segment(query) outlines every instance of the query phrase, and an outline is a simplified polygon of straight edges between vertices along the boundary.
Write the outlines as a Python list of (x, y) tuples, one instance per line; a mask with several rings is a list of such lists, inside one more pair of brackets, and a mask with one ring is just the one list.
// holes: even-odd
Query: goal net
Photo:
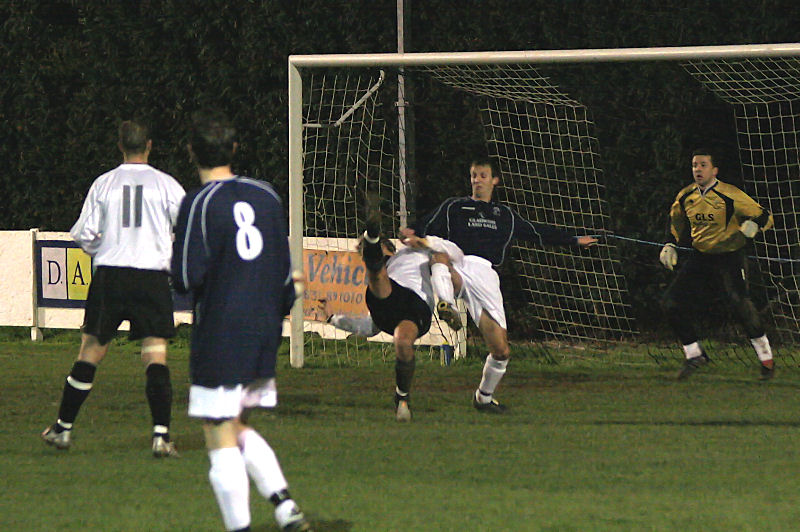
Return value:
[[(369, 211), (381, 211), (385, 233), (396, 236), (404, 187), (400, 184), (392, 98), (397, 92), (385, 70), (403, 65), (406, 76), (424, 76), (472, 99), (479, 110), (481, 134), (488, 154), (499, 161), (502, 182), (497, 198), (531, 221), (551, 225), (570, 232), (598, 236), (601, 243), (588, 251), (575, 248), (543, 248), (516, 241), (512, 255), (521, 304), (514, 300), (514, 313), (524, 316), (546, 337), (575, 342), (613, 342), (634, 339), (639, 331), (631, 310), (622, 261), (609, 215), (600, 147), (590, 109), (560, 87), (555, 66), (542, 76), (538, 63), (562, 62), (670, 60), (735, 107), (740, 152), (747, 192), (775, 214), (777, 229), (755, 247), (777, 329), (786, 337), (797, 340), (798, 288), (796, 270), (798, 145), (794, 117), (795, 58), (743, 60), (735, 54), (778, 55), (774, 48), (742, 47), (667, 49), (441, 54), (394, 54), (363, 56), (298, 56), (290, 60), (290, 118), (295, 132), (290, 141), (290, 191), (293, 257), (302, 260), (307, 274), (321, 274), (324, 260), (348, 267), (352, 286), (331, 286), (324, 274), (309, 281), (324, 279), (307, 296), (302, 309), (292, 310), (293, 365), (302, 365), (305, 355), (340, 364), (373, 359), (363, 353), (377, 350), (393, 360), (393, 348), (336, 331), (315, 308), (324, 298), (334, 312), (365, 312), (365, 307), (344, 304), (341, 293), (351, 301), (365, 288), (362, 267), (356, 280), (359, 258), (352, 253)], [(464, 342), (441, 324), (434, 323), (433, 334), (423, 345)], [(536, 345), (515, 337), (516, 343), (535, 351)], [(662, 234), (642, 243), (660, 246)], [(652, 216), (666, 218), (666, 206)], [(338, 297), (340, 305), (330, 305)]]

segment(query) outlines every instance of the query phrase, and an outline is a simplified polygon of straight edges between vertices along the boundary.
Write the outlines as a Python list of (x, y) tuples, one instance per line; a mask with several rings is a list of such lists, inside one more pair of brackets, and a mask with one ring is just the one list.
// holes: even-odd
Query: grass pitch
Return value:
[[(380, 363), (365, 367), (289, 369), (283, 355), (279, 376), (279, 407), (273, 412), (254, 416), (254, 424), (277, 452), (293, 494), (318, 531), (467, 531), (796, 530), (799, 522), (798, 371), (780, 371), (773, 382), (758, 382), (756, 365), (717, 364), (702, 369), (688, 382), (674, 382), (679, 363), (656, 365), (649, 356), (635, 353), (620, 357), (564, 357), (554, 366), (523, 359), (513, 360), (496, 396), (511, 407), (504, 417), (481, 415), (472, 409), (469, 396), (480, 378), (480, 361), (460, 361), (447, 368), (420, 356), (412, 399), (413, 423), (404, 426), (393, 421), (393, 365)], [(207, 478), (208, 463), (198, 422), (186, 417), (188, 355), (185, 338), (172, 343), (170, 357), (175, 393), (172, 433), (183, 458), (157, 461), (149, 455), (150, 422), (144, 394), (144, 375), (136, 344), (121, 341), (114, 345), (98, 372), (96, 384), (75, 424), (73, 448), (63, 453), (43, 445), (37, 434), (55, 418), (64, 378), (78, 350), (77, 332), (49, 334), (43, 343), (30, 343), (23, 334), (5, 332), (0, 338), (0, 355), (4, 379), (0, 433), (0, 526), (2, 530), (204, 531), (224, 530)], [(253, 531), (276, 531), (270, 505), (251, 488)]]

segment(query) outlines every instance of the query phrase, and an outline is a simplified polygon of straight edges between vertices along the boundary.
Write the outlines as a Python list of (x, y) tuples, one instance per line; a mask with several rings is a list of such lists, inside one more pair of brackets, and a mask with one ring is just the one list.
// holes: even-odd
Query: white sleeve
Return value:
[(463, 252), (458, 245), (448, 240), (433, 235), (429, 235), (425, 237), (427, 241), (430, 249), (435, 252), (442, 252), (448, 254), (448, 255), (452, 264), (459, 264), (463, 262), (464, 253)]
[(173, 178), (167, 189), (167, 197), (168, 209), (171, 225), (174, 228), (177, 222), (178, 214), (182, 200), (185, 195), (185, 191), (181, 185)]
[(102, 238), (101, 230), (103, 222), (103, 214), (102, 207), (97, 200), (97, 193), (96, 186), (93, 184), (89, 191), (83, 205), (81, 213), (78, 219), (71, 229), (70, 234), (74, 241), (88, 254), (92, 256), (95, 255), (100, 246)]
[(347, 331), (360, 336), (369, 337), (376, 335), (380, 331), (369, 316), (362, 317), (358, 317), (341, 314), (333, 314), (330, 319), (329, 322), (337, 328)]

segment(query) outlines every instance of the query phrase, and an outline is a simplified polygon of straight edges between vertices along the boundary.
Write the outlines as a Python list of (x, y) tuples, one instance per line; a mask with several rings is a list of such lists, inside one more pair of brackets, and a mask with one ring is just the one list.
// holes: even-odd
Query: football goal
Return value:
[[(612, 218), (608, 202), (602, 142), (593, 119), (593, 108), (561, 83), (560, 71), (569, 67), (645, 63), (662, 65), (731, 105), (745, 191), (775, 215), (775, 229), (755, 241), (753, 261), (759, 272), (774, 330), (784, 341), (798, 341), (800, 298), (798, 258), (800, 191), (800, 101), (800, 44), (574, 50), (290, 56), (289, 61), (289, 186), (290, 242), (294, 264), (302, 264), (309, 281), (305, 300), (293, 308), (289, 325), (292, 366), (301, 367), (308, 356), (359, 363), (359, 351), (379, 350), (394, 358), (387, 344), (357, 340), (327, 323), (331, 313), (363, 313), (364, 270), (354, 249), (369, 212), (381, 212), (384, 232), (393, 237), (416, 212), (408, 212), (409, 190), (403, 150), (398, 150), (398, 131), (404, 128), (396, 119), (397, 74), (436, 85), (473, 103), (478, 120), (475, 129), (487, 153), (499, 162), (502, 183), (496, 198), (533, 222), (551, 225), (573, 233), (598, 236), (600, 244), (590, 249), (544, 248), (517, 241), (512, 251), (514, 300), (512, 318), (533, 325), (535, 336), (573, 343), (633, 341), (642, 331), (631, 308), (630, 292), (640, 280), (627, 280), (620, 245), (630, 242), (656, 247), (664, 235), (636, 233), (637, 238), (627, 238), (624, 223)], [(468, 327), (457, 334), (435, 319), (430, 334), (419, 342), (433, 351), (444, 342), (464, 352)], [(653, 216), (665, 219), (670, 196)], [(417, 196), (435, 193), (418, 187)], [(375, 339), (391, 341), (386, 334)]]

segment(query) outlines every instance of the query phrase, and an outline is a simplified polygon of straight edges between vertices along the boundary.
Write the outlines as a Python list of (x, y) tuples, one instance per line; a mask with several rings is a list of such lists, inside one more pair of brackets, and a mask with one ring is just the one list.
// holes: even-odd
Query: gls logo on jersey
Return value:
[(702, 222), (703, 221), (714, 221), (714, 216), (716, 216), (712, 213), (697, 213), (694, 217), (696, 221)]

